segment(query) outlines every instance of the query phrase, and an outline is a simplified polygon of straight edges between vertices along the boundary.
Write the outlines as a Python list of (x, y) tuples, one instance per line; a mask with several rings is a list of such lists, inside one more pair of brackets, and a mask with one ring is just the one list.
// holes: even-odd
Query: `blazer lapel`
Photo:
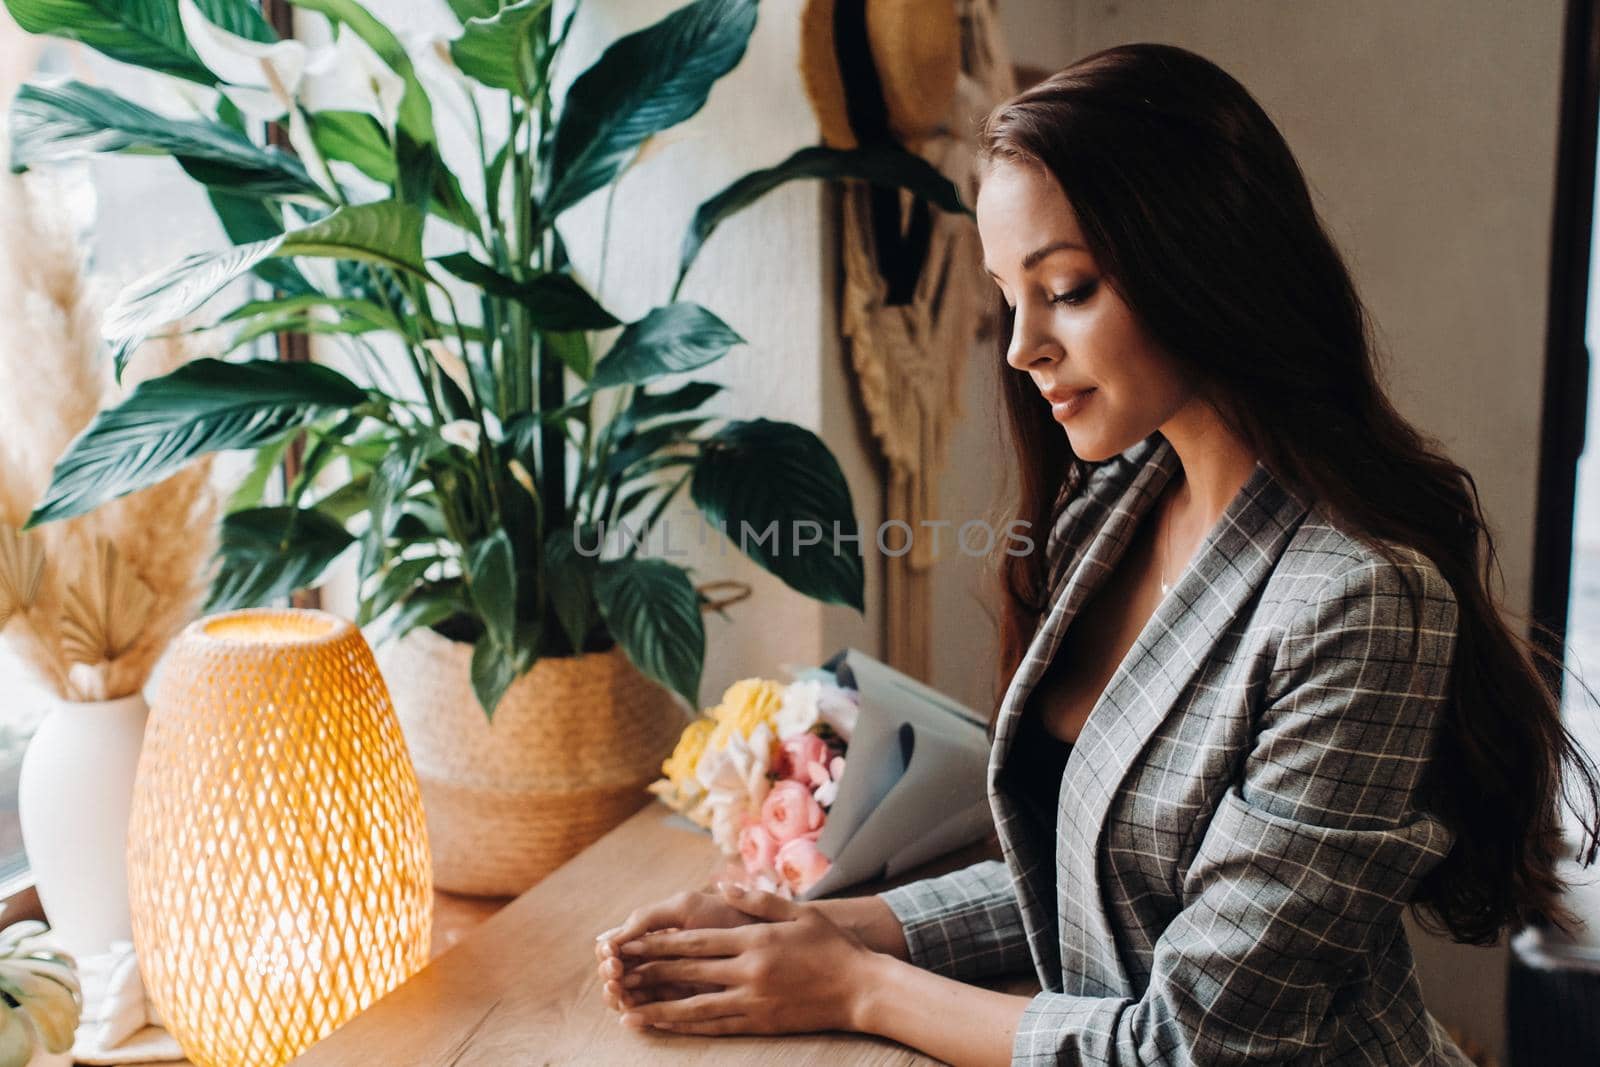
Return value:
[[(1098, 511), (1103, 517), (1086, 543), (1068, 546), (1074, 557), (1065, 561), (1065, 578), (1002, 698), (988, 768), (988, 789), (1002, 848), (1016, 880), (1023, 921), (1043, 988), (1060, 991), (1061, 970), (1053, 894), (1055, 853), (1052, 841), (1038, 842), (1026, 829), (1023, 814), (999, 782), (1022, 709), (1053, 657), (1073, 617), (1104, 580), (1123, 555), (1141, 518), (1178, 468), (1179, 462), (1165, 439), (1155, 438), (1124, 455), (1141, 466), (1120, 492), (1112, 491), (1104, 501), (1083, 501), (1084, 511)], [(1093, 521), (1093, 516), (1086, 516), (1077, 522)]]
[(1097, 860), (1099, 844), (1115, 793), (1154, 732), (1167, 717), (1224, 634), (1265, 583), (1307, 509), (1259, 464), (1209, 533), (1170, 593), (1162, 599), (1091, 711), (1069, 760), (1058, 835), (1059, 868), (1076, 874), (1055, 887), (1060, 928), (1080, 988), (1066, 991), (1095, 996), (1126, 994), (1127, 980), (1111, 934)]

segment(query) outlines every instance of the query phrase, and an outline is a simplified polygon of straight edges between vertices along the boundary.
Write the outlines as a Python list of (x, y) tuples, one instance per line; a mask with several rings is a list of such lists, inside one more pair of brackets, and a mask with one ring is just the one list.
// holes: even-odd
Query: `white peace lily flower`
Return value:
[(330, 110), (362, 111), (375, 116), (392, 136), (406, 82), (357, 34), (342, 25), (332, 49), (320, 49), (308, 64), (303, 95), (305, 102), (313, 111)]
[(766, 777), (775, 737), (770, 727), (763, 722), (746, 738), (735, 730), (722, 750), (704, 753), (696, 769), (696, 777), (706, 791), (705, 804), (711, 814), (711, 828), (714, 841), (724, 854), (737, 854), (738, 836), (747, 816), (757, 816), (771, 786)]
[(461, 357), (441, 339), (428, 339), (423, 342), (424, 346), (443, 372), (465, 392), (470, 393), (471, 387), (467, 368)]
[(448, 443), (464, 449), (469, 452), (477, 452), (480, 440), (480, 428), (476, 422), (466, 419), (458, 419), (445, 424), (439, 430), (440, 437)]
[(268, 44), (235, 35), (219, 27), (206, 18), (192, 0), (179, 0), (179, 14), (186, 37), (203, 64), (224, 83), (219, 88), (244, 114), (261, 121), (278, 120), (290, 109), (308, 65), (309, 49), (301, 42), (290, 39)]

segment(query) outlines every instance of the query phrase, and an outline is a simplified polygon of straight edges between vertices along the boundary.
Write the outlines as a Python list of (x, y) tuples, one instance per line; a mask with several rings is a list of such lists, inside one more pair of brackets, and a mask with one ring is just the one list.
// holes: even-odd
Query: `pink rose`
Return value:
[(758, 822), (752, 821), (747, 823), (740, 832), (738, 839), (739, 851), (745, 868), (751, 875), (775, 869), (775, 860), (778, 849), (778, 845), (766, 828)]
[(812, 834), (791, 840), (778, 849), (776, 860), (776, 869), (786, 886), (796, 893), (803, 893), (824, 876), (831, 865), (829, 859), (820, 852)]
[(827, 765), (830, 753), (827, 744), (818, 735), (806, 733), (782, 741), (775, 768), (780, 778), (801, 781), (813, 781), (815, 776), (814, 767)]
[(779, 847), (803, 835), (819, 830), (825, 818), (823, 810), (814, 798), (810, 789), (802, 782), (787, 780), (774, 783), (761, 808), (761, 823)]

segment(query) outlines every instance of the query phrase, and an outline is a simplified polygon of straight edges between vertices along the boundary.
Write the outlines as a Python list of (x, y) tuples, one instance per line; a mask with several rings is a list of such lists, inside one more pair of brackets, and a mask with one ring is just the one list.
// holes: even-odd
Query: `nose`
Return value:
[(1012, 314), (1012, 333), (1006, 357), (1007, 364), (1019, 371), (1026, 371), (1034, 367), (1060, 358), (1062, 353), (1059, 345), (1046, 327), (1044, 314), (1019, 304)]

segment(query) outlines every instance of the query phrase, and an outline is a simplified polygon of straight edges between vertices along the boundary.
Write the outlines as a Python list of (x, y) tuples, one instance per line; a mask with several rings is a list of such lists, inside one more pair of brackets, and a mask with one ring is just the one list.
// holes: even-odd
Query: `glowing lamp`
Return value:
[(285, 1063), (420, 969), (428, 959), (433, 880), (419, 787), (389, 694), (360, 630), (336, 616), (312, 610), (250, 610), (214, 616), (191, 624), (176, 640), (158, 677), (136, 780), (127, 858), (134, 941), (148, 997), (188, 1058), (200, 1067), (267, 1067)]

